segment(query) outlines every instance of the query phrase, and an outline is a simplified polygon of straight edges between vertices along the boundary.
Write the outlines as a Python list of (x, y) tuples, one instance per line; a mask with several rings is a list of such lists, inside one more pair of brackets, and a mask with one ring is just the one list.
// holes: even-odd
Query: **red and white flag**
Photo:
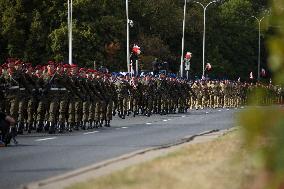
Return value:
[(210, 63), (207, 63), (206, 66), (206, 70), (208, 70), (208, 71), (212, 69), (212, 67)]
[(132, 51), (134, 53), (137, 55), (140, 55), (141, 53), (140, 47), (138, 45), (134, 44)]
[(253, 74), (253, 72), (250, 72), (249, 78), (252, 79), (254, 79)]
[(242, 81), (241, 80), (240, 76), (238, 79), (238, 82)]
[(266, 76), (266, 71), (263, 67), (261, 71), (261, 76), (264, 77)]
[(190, 60), (192, 56), (192, 53), (188, 52), (187, 52), (185, 56), (185, 57), (186, 60)]

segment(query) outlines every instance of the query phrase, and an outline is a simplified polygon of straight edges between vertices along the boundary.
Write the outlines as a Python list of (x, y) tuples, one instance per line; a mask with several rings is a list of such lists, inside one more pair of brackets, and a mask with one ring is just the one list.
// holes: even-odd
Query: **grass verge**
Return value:
[(191, 144), (175, 152), (171, 153), (166, 156), (158, 158), (148, 162), (133, 166), (106, 176), (90, 180), (84, 183), (79, 183), (67, 188), (70, 189), (153, 189), (161, 188), (166, 189), (183, 189), (187, 188), (196, 189), (229, 189), (238, 189), (249, 188), (249, 182), (254, 175), (253, 164), (246, 151), (242, 146), (241, 138), (238, 131), (234, 131), (213, 141), (204, 143), (195, 144)]

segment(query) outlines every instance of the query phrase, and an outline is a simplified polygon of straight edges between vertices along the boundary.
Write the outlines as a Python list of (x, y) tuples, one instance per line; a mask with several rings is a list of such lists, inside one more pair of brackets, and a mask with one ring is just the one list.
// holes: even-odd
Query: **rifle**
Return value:
[(196, 98), (197, 98), (196, 94), (195, 93), (192, 89), (192, 85), (191, 87), (190, 85), (189, 90), (195, 99)]

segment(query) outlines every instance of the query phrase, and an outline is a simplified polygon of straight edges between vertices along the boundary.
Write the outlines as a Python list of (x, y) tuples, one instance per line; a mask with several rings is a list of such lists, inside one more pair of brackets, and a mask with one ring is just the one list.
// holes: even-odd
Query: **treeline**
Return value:
[[(0, 61), (2, 62), (8, 57), (17, 57), (34, 64), (42, 64), (51, 59), (53, 60), (67, 62), (68, 56), (67, 11), (67, 0), (0, 0)], [(266, 0), (225, 0), (210, 6), (207, 11), (206, 46), (206, 59), (213, 67), (211, 77), (219, 77), (226, 76), (230, 78), (247, 78), (249, 72), (254, 71), (256, 76), (258, 48), (258, 29), (256, 21), (250, 17), (254, 15), (259, 16), (267, 5)], [(92, 67), (95, 60), (99, 66), (105, 66), (113, 70), (126, 70), (126, 23), (125, 0), (73, 0), (73, 42), (74, 62), (81, 66)], [(129, 18), (134, 21), (134, 26), (130, 30), (130, 42), (140, 44), (142, 52), (141, 59), (143, 69), (150, 69), (154, 56), (169, 63), (172, 72), (177, 72), (179, 67), (181, 48), (183, 11), (184, 0), (130, 0), (129, 5)], [(203, 11), (201, 6), (195, 3), (189, 2), (187, 6), (186, 23), (185, 50), (193, 53), (192, 64), (192, 75), (199, 75), (202, 71), (202, 51)], [(262, 67), (266, 67), (265, 43), (262, 43)], [(262, 40), (269, 35), (268, 31), (263, 31)], [(210, 2), (205, 0), (199, 0), (204, 4)]]

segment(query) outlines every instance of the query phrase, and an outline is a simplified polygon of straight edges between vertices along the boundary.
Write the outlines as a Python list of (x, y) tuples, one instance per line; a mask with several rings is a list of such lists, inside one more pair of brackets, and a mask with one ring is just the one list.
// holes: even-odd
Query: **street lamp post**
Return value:
[(206, 12), (207, 8), (210, 4), (218, 2), (215, 0), (210, 2), (206, 5), (206, 6), (201, 3), (197, 1), (193, 1), (196, 3), (202, 6), (203, 9), (204, 21), (203, 37), (203, 67), (202, 76), (206, 75), (205, 74), (205, 45), (206, 29)]
[(129, 74), (130, 71), (130, 59), (129, 44), (129, 20), (128, 5), (128, 0), (126, 0), (126, 10), (127, 24), (127, 48), (126, 46), (127, 50), (127, 68)]
[(182, 51), (181, 58), (180, 73), (181, 77), (183, 77), (184, 67), (184, 48), (185, 32), (185, 26), (186, 12), (187, 0), (185, 0), (184, 7), (184, 13), (183, 26), (183, 30), (182, 45)]
[(260, 77), (260, 63), (261, 49), (261, 31), (260, 33), (261, 28), (261, 24), (262, 20), (266, 17), (263, 17), (260, 19), (254, 16), (251, 16), (256, 19), (258, 23), (258, 28), (259, 32), (258, 30), (259, 36), (259, 40), (257, 41), (259, 41), (258, 56), (258, 77), (257, 77), (259, 81)]
[(68, 32), (69, 48), (69, 63), (71, 66), (72, 62), (72, 11), (73, 7), (72, 9), (73, 4), (72, 0), (68, 0)]

